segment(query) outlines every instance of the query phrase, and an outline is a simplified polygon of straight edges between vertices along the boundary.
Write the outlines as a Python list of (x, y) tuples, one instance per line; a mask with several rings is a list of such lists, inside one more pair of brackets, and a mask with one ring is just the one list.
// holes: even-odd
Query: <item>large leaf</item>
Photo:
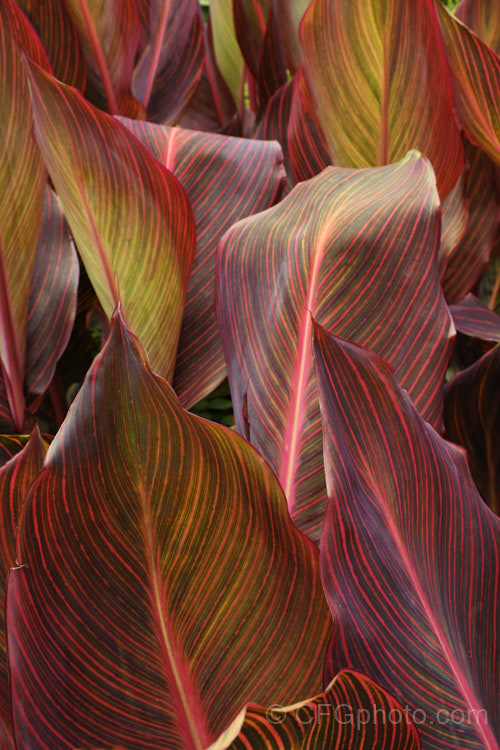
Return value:
[(440, 28), (453, 80), (454, 98), (454, 106), (460, 121), (471, 141), (482, 149), (496, 163), (500, 165), (500, 58), (464, 25), (453, 17), (440, 2), (435, 2)]
[(496, 0), (462, 0), (455, 13), (456, 18), (460, 19), (464, 23), (472, 30), (490, 47), (495, 51), (497, 55), (500, 54), (500, 7)]
[(500, 434), (500, 405), (498, 397), (500, 378), (500, 347), (496, 346), (476, 363), (457, 375), (446, 386), (444, 406), (444, 420), (447, 438), (465, 447), (471, 473), (483, 498), (496, 513), (500, 515), (500, 443), (498, 438)]
[(276, 92), (270, 99), (267, 104), (255, 133), (256, 138), (264, 140), (275, 140), (279, 142), (282, 148), (286, 175), (286, 182), (285, 189), (288, 193), (295, 183), (293, 176), (287, 139), (287, 131), (291, 108), (293, 91), (293, 81), (289, 81)]
[(97, 104), (111, 113), (129, 115), (137, 112), (137, 106), (130, 93), (130, 87), (140, 36), (140, 26), (134, 0), (64, 0), (65, 6), (83, 41), (88, 73), (86, 94)]
[(22, 431), (24, 416), (24, 397), (22, 389), (25, 353), (26, 325), (31, 281), (42, 217), (46, 173), (40, 153), (32, 137), (32, 112), (28, 88), (21, 62), (21, 48), (39, 64), (49, 67), (46, 55), (37, 36), (23, 14), (12, 0), (0, 3), (0, 260), (0, 356), (10, 409), (17, 430)]
[(275, 470), (284, 489), (294, 523), (314, 539), (319, 537), (326, 502), (320, 421), (311, 345), (311, 314), (329, 330), (375, 350), (393, 364), (400, 379), (426, 419), (438, 425), (441, 419), (442, 391), (453, 330), (450, 317), (439, 286), (436, 256), (439, 239), (439, 204), (434, 175), (428, 161), (414, 153), (395, 166), (368, 170), (328, 169), (312, 180), (299, 184), (278, 206), (234, 225), (220, 242), (217, 266), (216, 297), (217, 315), (227, 362), (237, 429), (249, 438)]
[(134, 73), (132, 90), (137, 99), (141, 101), (146, 109), (148, 118), (156, 121), (172, 123), (177, 121), (195, 90), (203, 72), (204, 54), (204, 35), (200, 9), (198, 0), (153, 0), (151, 7), (150, 40), (142, 55)]
[(331, 748), (338, 750), (399, 750), (419, 750), (420, 746), (416, 730), (399, 704), (369, 679), (353, 672), (344, 671), (335, 678), (325, 692), (313, 699), (285, 707), (274, 705), (270, 707), (249, 706), (208, 750), (270, 750), (324, 750)]
[(304, 71), (313, 96), (334, 164), (351, 167), (364, 167), (387, 164), (401, 159), (409, 149), (417, 148), (429, 158), (434, 167), (440, 196), (443, 200), (458, 180), (463, 160), (463, 149), (452, 109), (452, 87), (448, 68), (434, 13), (434, 0), (312, 0), (300, 26)]
[(146, 344), (153, 368), (167, 378), (172, 376), (187, 284), (195, 248), (194, 220), (187, 196), (175, 177), (167, 170), (117, 121), (88, 104), (75, 90), (57, 82), (34, 66), (28, 65), (35, 120), (36, 136), (86, 269), (107, 316), (120, 300), (127, 322)]
[(267, 208), (278, 200), (281, 194), (284, 178), (282, 154), (278, 144), (202, 133), (124, 119), (124, 124), (144, 143), (157, 159), (176, 175), (186, 192), (192, 206), (196, 224), (197, 248), (187, 293), (174, 378), (174, 388), (186, 409), (212, 391), (226, 376), (224, 357), (213, 306), (216, 246), (219, 240), (227, 229), (239, 219)]
[(472, 481), (463, 452), (441, 438), (419, 415), (391, 369), (379, 356), (329, 335), (317, 325), (314, 345), (325, 438), (325, 460), (329, 500), (321, 543), (322, 581), (336, 623), (326, 662), (326, 678), (347, 667), (364, 672), (407, 707), (418, 722), (423, 750), (498, 749), (500, 669), (498, 654), (500, 603), (497, 590), (500, 573), (500, 520), (485, 506)]
[(469, 336), (478, 338), (484, 341), (500, 342), (500, 316), (490, 309), (479, 299), (471, 294), (468, 295), (458, 303), (450, 306), (450, 312), (452, 316), (456, 330)]
[(317, 549), (293, 528), (276, 478), (255, 451), (232, 431), (183, 411), (168, 383), (151, 373), (144, 350), (115, 316), (107, 345), (95, 362), (64, 423), (49, 450), (42, 472), (27, 499), (18, 535), (18, 559), (23, 565), (10, 576), (7, 610), (14, 721), (18, 749), (59, 750), (117, 744), (137, 750), (175, 748), (204, 750), (251, 699), (268, 706), (271, 701), (289, 702), (318, 691), (331, 620), (321, 589)]
[(215, 61), (238, 107), (242, 104), (243, 94), (243, 82), (244, 62), (243, 57), (237, 41), (233, 15), (233, 5), (232, 0), (210, 0), (210, 23), (212, 32)]
[(285, 44), (285, 56), (288, 68), (293, 73), (297, 72), (301, 58), (301, 54), (298, 30), (300, 22), (311, 0), (276, 0), (276, 4), (279, 12), (279, 16), (282, 26), (282, 31)]
[(0, 745), (3, 750), (7, 750), (7, 739), (1, 735), (3, 727), (8, 737), (11, 721), (9, 686), (6, 652), (4, 603), (6, 579), (10, 569), (16, 562), (16, 543), (17, 529), (26, 493), (31, 483), (41, 469), (45, 453), (44, 447), (37, 428), (35, 428), (26, 446), (0, 468), (0, 643)]

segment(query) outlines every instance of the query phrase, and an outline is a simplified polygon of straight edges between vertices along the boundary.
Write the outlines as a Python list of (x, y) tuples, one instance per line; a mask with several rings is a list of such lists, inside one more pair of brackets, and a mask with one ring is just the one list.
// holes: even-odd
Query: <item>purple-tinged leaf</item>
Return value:
[(464, 236), (467, 225), (469, 213), (469, 207), (466, 192), (468, 170), (465, 165), (455, 186), (442, 203), (441, 241), (438, 253), (438, 264), (441, 278), (444, 274), (448, 260)]
[(0, 261), (0, 357), (8, 404), (16, 432), (22, 432), (25, 412), (23, 385), (27, 317), (30, 287), (42, 217), (46, 173), (40, 153), (32, 137), (32, 112), (28, 87), (21, 62), (21, 45), (27, 55), (40, 64), (49, 68), (47, 57), (36, 34), (24, 15), (12, 0), (0, 2)]
[(169, 124), (174, 123), (178, 120), (193, 94), (202, 75), (204, 60), (204, 39), (203, 24), (198, 0), (152, 0), (151, 7), (150, 40), (135, 69), (132, 86), (133, 93), (146, 109), (148, 119)]
[(140, 36), (140, 23), (133, 0), (101, 0), (97, 3), (90, 0), (63, 0), (67, 10), (83, 42), (87, 66), (87, 82), (86, 95), (94, 104), (107, 109), (111, 114), (136, 115), (141, 114), (130, 92), (130, 88)]
[(494, 51), (498, 55), (500, 55), (500, 7), (497, 0), (462, 0), (455, 12), (455, 17), (464, 23)]
[(285, 55), (287, 66), (291, 73), (295, 73), (298, 70), (301, 58), (301, 53), (298, 30), (300, 22), (311, 0), (276, 0), (285, 46)]
[(356, 341), (380, 353), (395, 367), (397, 375), (426, 419), (440, 426), (444, 380), (453, 332), (452, 322), (440, 288), (436, 260), (440, 232), (439, 203), (433, 171), (428, 161), (414, 153), (395, 166), (366, 170), (328, 169), (310, 181), (297, 185), (279, 205), (261, 214), (241, 221), (230, 229), (219, 243), (216, 288), (217, 317), (226, 357), (237, 429), (251, 441), (269, 462), (281, 481), (295, 525), (318, 541), (326, 503), (320, 419), (311, 346), (311, 315), (330, 331)]
[(315, 355), (325, 441), (325, 462), (329, 500), (321, 542), (322, 583), (336, 624), (326, 659), (325, 680), (349, 667), (369, 676), (409, 709), (417, 722), (423, 750), (463, 750), (467, 748), (498, 750), (500, 669), (498, 656), (500, 552), (500, 522), (482, 501), (473, 483), (463, 451), (442, 439), (415, 409), (406, 392), (399, 385), (390, 366), (375, 354), (348, 342), (330, 336), (319, 326), (315, 326)]
[(83, 50), (79, 36), (71, 18), (66, 10), (63, 0), (17, 0), (17, 3), (24, 12), (39, 35), (50, 62), (54, 74), (58, 79), (83, 91), (85, 87), (87, 74)]
[(0, 467), (0, 746), (6, 750), (6, 746), (2, 740), (2, 728), (11, 735), (11, 715), (6, 650), (4, 601), (7, 576), (11, 568), (16, 562), (16, 541), (18, 524), (25, 497), (29, 487), (41, 469), (46, 451), (37, 428), (35, 427), (26, 446), (10, 460)]
[(196, 132), (124, 119), (124, 124), (144, 143), (157, 159), (176, 175), (186, 192), (192, 206), (196, 224), (197, 248), (188, 288), (173, 382), (175, 390), (182, 404), (187, 408), (208, 394), (224, 379), (226, 372), (223, 351), (213, 307), (215, 263), (217, 243), (226, 230), (239, 219), (267, 208), (280, 198), (284, 180), (283, 159), (279, 144)]
[(273, 94), (281, 88), (288, 80), (287, 69), (285, 60), (284, 43), (282, 32), (281, 20), (278, 13), (276, 0), (271, 0), (269, 10), (265, 32), (262, 44), (257, 81), (257, 87), (259, 110), (262, 110)]
[(301, 66), (293, 81), (292, 98), (290, 116), (287, 134), (287, 143), (293, 176), (296, 182), (307, 180), (319, 173), (325, 168), (331, 164), (331, 160), (324, 134), (315, 112), (313, 100)]
[(0, 468), (8, 461), (20, 452), (25, 446), (29, 439), (29, 435), (12, 435), (10, 434), (6, 435), (2, 434), (0, 437)]
[(458, 244), (447, 249), (446, 266), (441, 282), (445, 296), (449, 304), (457, 302), (474, 288), (489, 260), (495, 243), (498, 239), (500, 226), (500, 190), (499, 167), (495, 164), (479, 149), (467, 142), (465, 148), (469, 169), (466, 181), (464, 198), (468, 206), (468, 218), (465, 232)]
[(348, 671), (344, 671), (337, 675), (325, 692), (315, 698), (286, 707), (278, 706), (264, 707), (253, 705), (248, 706), (226, 731), (208, 750), (302, 750), (324, 750), (332, 748), (338, 750), (420, 750), (420, 745), (415, 727), (410, 723), (401, 706), (383, 690), (363, 675)]
[(500, 342), (500, 316), (486, 306), (482, 301), (472, 294), (468, 294), (466, 297), (456, 304), (450, 306), (450, 310), (456, 330), (469, 336), (485, 341)]
[(92, 367), (48, 453), (42, 471), (27, 498), (18, 535), (18, 561), (23, 565), (11, 573), (7, 601), (9, 663), (13, 698), (13, 719), (18, 750), (72, 750), (79, 747), (120, 745), (137, 750), (204, 750), (251, 699), (267, 705), (273, 700), (285, 703), (320, 690), (323, 659), (332, 623), (321, 588), (317, 548), (295, 530), (287, 512), (285, 499), (276, 479), (261, 457), (232, 431), (182, 410), (170, 386), (148, 368), (146, 353), (115, 314), (109, 339)]
[(454, 107), (461, 124), (470, 140), (484, 151), (495, 163), (500, 164), (500, 98), (498, 94), (500, 90), (500, 58), (464, 25), (448, 12), (442, 3), (435, 2), (439, 25), (453, 81), (454, 99)]
[(147, 345), (153, 369), (168, 378), (172, 378), (188, 280), (195, 249), (195, 225), (188, 199), (179, 183), (121, 123), (94, 108), (73, 89), (60, 84), (34, 66), (28, 65), (35, 120), (35, 133), (87, 272), (106, 314), (110, 316), (118, 300), (128, 323)]
[(391, 163), (401, 159), (408, 150), (416, 147), (429, 158), (435, 171), (440, 196), (443, 200), (456, 183), (463, 165), (463, 147), (452, 109), (452, 88), (449, 71), (434, 11), (434, 0), (312, 0), (300, 26), (300, 38), (303, 52), (302, 63), (334, 165), (352, 167), (367, 167)]
[(500, 378), (500, 348), (498, 345), (474, 364), (454, 377), (446, 386), (443, 415), (447, 439), (461, 445), (466, 449), (469, 467), (473, 478), (483, 498), (495, 513), (500, 514), (500, 402), (498, 397)]
[(27, 344), (25, 386), (28, 400), (45, 392), (51, 383), (55, 371), (56, 363), (64, 351), (69, 340), (76, 312), (79, 272), (78, 258), (63, 213), (62, 207), (56, 195), (47, 186), (46, 191), (41, 231), (39, 237), (33, 277), (31, 282), (27, 328)]
[(267, 104), (255, 133), (255, 138), (270, 141), (275, 140), (280, 143), (283, 153), (286, 175), (285, 192), (287, 193), (291, 190), (295, 183), (291, 163), (287, 137), (287, 131), (291, 110), (293, 90), (293, 81), (291, 80), (279, 89), (271, 98)]

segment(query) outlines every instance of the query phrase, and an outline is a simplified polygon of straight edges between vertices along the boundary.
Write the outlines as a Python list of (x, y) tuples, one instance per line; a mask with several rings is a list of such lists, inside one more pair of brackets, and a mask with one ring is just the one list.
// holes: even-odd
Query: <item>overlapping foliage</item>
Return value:
[(182, 750), (348, 748), (352, 750), (500, 749), (500, 520), (500, 315), (500, 8), (493, 0), (461, 0), (453, 15), (440, 0), (143, 0), (2, 0), (0, 18), (0, 750)]

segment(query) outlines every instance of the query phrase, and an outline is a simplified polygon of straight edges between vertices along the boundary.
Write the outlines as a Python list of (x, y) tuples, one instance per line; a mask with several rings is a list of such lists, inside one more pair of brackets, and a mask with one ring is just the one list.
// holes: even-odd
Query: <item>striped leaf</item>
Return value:
[(145, 352), (115, 315), (106, 347), (96, 360), (48, 452), (43, 470), (26, 501), (18, 536), (19, 567), (10, 575), (7, 610), (14, 725), (18, 749), (57, 750), (119, 745), (136, 750), (202, 750), (210, 745), (251, 699), (265, 705), (274, 700), (284, 703), (318, 691), (331, 620), (321, 589), (317, 549), (292, 526), (281, 489), (265, 462), (234, 432), (183, 411), (169, 385), (150, 370)]
[(82, 92), (85, 88), (87, 73), (82, 44), (75, 26), (64, 5), (64, 0), (17, 0), (17, 4), (24, 12), (37, 32), (45, 49), (55, 76), (64, 83), (74, 86)]
[(197, 247), (187, 293), (173, 384), (178, 396), (186, 409), (209, 393), (224, 379), (226, 372), (224, 357), (213, 306), (216, 245), (227, 229), (239, 219), (267, 208), (278, 200), (281, 194), (284, 178), (282, 154), (278, 144), (202, 133), (123, 119), (124, 124), (145, 144), (155, 157), (173, 172), (184, 188), (192, 206), (196, 225)]
[(86, 94), (95, 104), (111, 113), (127, 115), (138, 114), (137, 104), (130, 93), (131, 81), (140, 38), (140, 25), (134, 0), (62, 0), (82, 40), (87, 66), (87, 81)]
[(276, 0), (280, 21), (282, 26), (285, 45), (285, 56), (288, 69), (293, 73), (297, 72), (301, 59), (301, 54), (298, 30), (300, 22), (309, 4), (310, 0)]
[(463, 446), (466, 450), (470, 470), (481, 495), (493, 511), (500, 515), (500, 444), (498, 438), (500, 431), (500, 403), (498, 397), (500, 378), (500, 347), (496, 346), (473, 365), (457, 375), (447, 384), (445, 392), (444, 411), (445, 434), (448, 439)]
[(210, 0), (210, 20), (213, 42), (215, 61), (239, 109), (242, 105), (243, 95), (243, 82), (244, 60), (237, 40), (233, 16), (233, 5), (232, 0)]
[(436, 257), (439, 240), (439, 204), (434, 175), (427, 160), (414, 153), (395, 166), (366, 170), (328, 169), (310, 181), (297, 185), (278, 206), (234, 225), (220, 242), (217, 265), (216, 296), (217, 315), (227, 363), (237, 429), (252, 442), (273, 467), (287, 495), (290, 512), (297, 526), (315, 540), (319, 538), (326, 500), (320, 419), (311, 346), (311, 314), (328, 330), (380, 352), (395, 368), (399, 378), (426, 419), (438, 425), (441, 419), (442, 389), (451, 343), (452, 323), (439, 286)]
[(203, 24), (198, 0), (153, 0), (151, 6), (150, 39), (135, 69), (132, 86), (133, 93), (146, 109), (148, 119), (159, 122), (176, 123), (194, 92), (203, 72), (204, 56), (204, 39)]
[(298, 182), (310, 179), (332, 163), (324, 134), (316, 114), (312, 97), (301, 67), (293, 80), (293, 90), (290, 117), (287, 132), (288, 149), (294, 178)]
[(318, 0), (313, 0), (304, 16), (300, 29), (304, 71), (311, 90), (334, 164), (351, 167), (365, 167), (388, 164), (400, 160), (409, 149), (417, 148), (427, 156), (434, 167), (440, 196), (443, 200), (458, 180), (463, 160), (462, 144), (452, 109), (452, 89), (448, 67), (434, 13), (434, 0)]
[[(468, 164), (468, 171), (463, 199), (468, 207), (468, 217), (465, 231), (460, 239), (442, 252), (446, 254), (446, 266), (441, 281), (445, 296), (449, 304), (456, 303), (474, 288), (489, 260), (495, 243), (498, 239), (500, 227), (500, 168), (489, 159), (484, 152), (467, 142), (465, 148)], [(447, 209), (443, 226), (449, 227), (451, 218)], [(453, 213), (460, 218), (461, 208), (452, 208)]]
[(0, 468), (23, 449), (29, 440), (29, 435), (2, 435), (0, 437)]
[(469, 214), (469, 206), (467, 192), (467, 180), (469, 173), (467, 166), (464, 166), (461, 175), (453, 189), (442, 203), (442, 216), (441, 239), (438, 255), (438, 262), (441, 278), (442, 278), (446, 270), (448, 262), (464, 236), (466, 231)]
[(500, 316), (486, 306), (482, 301), (472, 294), (469, 294), (458, 303), (450, 306), (450, 310), (456, 330), (469, 336), (485, 341), (500, 342)]
[[(41, 469), (46, 451), (36, 427), (28, 442), (22, 450), (0, 468), (0, 644), (0, 746), (5, 750), (10, 747), (11, 739), (11, 720), (9, 686), (6, 651), (4, 602), (7, 576), (11, 568), (16, 562), (16, 539), (19, 520), (25, 497), (30, 485)], [(2, 737), (2, 728), (9, 739)], [(5, 445), (2, 440), (2, 450)]]
[(351, 343), (330, 336), (316, 325), (314, 346), (325, 439), (325, 461), (329, 500), (321, 543), (322, 580), (336, 626), (329, 646), (325, 670), (326, 679), (347, 667), (363, 672), (410, 709), (418, 728), (423, 750), (498, 749), (500, 668), (498, 645), (500, 606), (497, 589), (500, 572), (500, 521), (483, 503), (472, 481), (463, 451), (442, 439), (417, 411), (395, 378), (393, 370), (380, 357)]
[(25, 358), (26, 326), (31, 282), (35, 260), (37, 241), (41, 225), (46, 173), (40, 153), (32, 137), (33, 120), (28, 87), (21, 62), (21, 49), (39, 64), (49, 67), (46, 55), (37, 36), (23, 14), (12, 0), (0, 3), (0, 260), (0, 349), (1, 369), (6, 385), (6, 395), (16, 431), (22, 432), (24, 417), (24, 395), (22, 390)]
[(464, 23), (473, 31), (498, 55), (500, 55), (500, 8), (498, 3), (494, 0), (462, 0), (455, 12), (455, 17)]
[(454, 97), (454, 107), (461, 124), (470, 140), (477, 145), (496, 163), (500, 165), (500, 58), (464, 25), (453, 17), (440, 2), (435, 2), (439, 25), (453, 81)]
[(409, 721), (401, 706), (384, 691), (367, 678), (354, 672), (344, 671), (335, 678), (324, 693), (311, 700), (286, 707), (275, 705), (271, 707), (249, 706), (233, 724), (208, 750), (296, 750), (324, 750), (329, 747), (339, 750), (419, 750), (420, 746), (415, 728)]
[(75, 90), (60, 84), (34, 66), (27, 64), (34, 108), (36, 137), (88, 274), (106, 314), (110, 316), (119, 300), (128, 323), (147, 345), (153, 368), (168, 379), (172, 377), (188, 278), (195, 249), (195, 228), (189, 201), (178, 181), (117, 121), (88, 104)]
[(293, 89), (293, 81), (289, 81), (276, 92), (268, 102), (265, 108), (261, 119), (256, 129), (255, 138), (263, 140), (275, 140), (280, 143), (283, 153), (284, 165), (286, 173), (286, 181), (284, 191), (285, 194), (289, 192), (295, 184), (291, 164), (287, 138), (287, 131), (291, 108)]

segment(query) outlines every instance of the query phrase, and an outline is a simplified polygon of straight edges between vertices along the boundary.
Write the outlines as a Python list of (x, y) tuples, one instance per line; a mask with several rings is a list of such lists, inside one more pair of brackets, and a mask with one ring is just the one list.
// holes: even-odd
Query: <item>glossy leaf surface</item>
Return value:
[(146, 344), (153, 368), (168, 379), (172, 376), (188, 278), (195, 250), (195, 228), (191, 207), (184, 191), (174, 176), (153, 158), (151, 154), (117, 121), (88, 104), (76, 91), (59, 83), (32, 65), (29, 70), (35, 117), (36, 136), (88, 274), (106, 314), (110, 316), (115, 305), (120, 300), (127, 322)]
[(376, 355), (346, 341), (329, 336), (320, 326), (316, 326), (314, 347), (325, 438), (325, 460), (329, 501), (321, 543), (322, 580), (336, 626), (326, 660), (325, 679), (347, 667), (364, 672), (414, 713), (423, 750), (476, 748), (498, 750), (499, 719), (497, 698), (500, 682), (498, 643), (500, 609), (497, 588), (500, 572), (500, 520), (485, 506), (472, 481), (463, 452), (440, 437), (428, 423), (423, 420), (395, 378), (393, 370)]
[(328, 169), (314, 179), (298, 185), (278, 206), (232, 227), (219, 244), (216, 290), (217, 315), (227, 362), (237, 429), (252, 442), (273, 467), (285, 491), (292, 517), (297, 526), (317, 541), (320, 533), (326, 499), (323, 469), (321, 430), (311, 346), (311, 314), (329, 330), (373, 349), (388, 359), (426, 419), (439, 425), (442, 405), (442, 390), (453, 330), (451, 320), (439, 286), (436, 258), (439, 236), (438, 199), (433, 172), (427, 160), (413, 153), (397, 165), (371, 170)]
[(498, 397), (500, 378), (500, 347), (496, 346), (473, 365), (457, 375), (448, 383), (445, 391), (444, 412), (444, 421), (447, 438), (463, 446), (467, 451), (467, 457), (472, 476), (482, 496), (495, 513), (500, 514), (500, 405)]
[(213, 390), (225, 377), (226, 371), (223, 352), (213, 307), (216, 243), (231, 225), (241, 218), (266, 209), (280, 198), (284, 177), (282, 152), (278, 144), (171, 128), (125, 119), (124, 124), (144, 143), (157, 159), (176, 175), (186, 192), (192, 206), (196, 225), (197, 248), (188, 288), (173, 383), (175, 390), (183, 405), (187, 408)]
[(417, 148), (429, 158), (436, 173), (439, 192), (442, 199), (449, 193), (459, 176), (463, 160), (462, 145), (452, 109), (452, 90), (449, 72), (435, 16), (433, 0), (353, 0), (348, 3), (343, 0), (313, 0), (304, 16), (300, 30), (304, 69), (334, 164), (351, 167), (366, 167), (387, 164), (401, 159), (409, 149)]
[(456, 329), (461, 333), (486, 341), (500, 342), (500, 316), (491, 310), (479, 299), (472, 294), (468, 294), (465, 298), (458, 303), (450, 306), (450, 310)]
[(415, 727), (408, 723), (402, 707), (369, 679), (353, 672), (345, 671), (336, 677), (325, 692), (313, 699), (287, 707), (273, 706), (269, 708), (251, 705), (246, 710), (209, 750), (287, 750), (324, 750), (329, 747), (338, 750), (400, 750), (419, 750), (420, 746)]
[(317, 549), (293, 528), (281, 489), (263, 459), (234, 432), (184, 412), (169, 385), (150, 371), (144, 351), (115, 315), (107, 345), (93, 365), (47, 455), (44, 468), (27, 499), (18, 538), (18, 560), (24, 565), (10, 574), (8, 595), (9, 661), (13, 691), (14, 722), (18, 749), (62, 750), (93, 746), (204, 750), (252, 698), (265, 705), (273, 700), (284, 702), (317, 692), (331, 621), (321, 588)]
[(455, 19), (440, 2), (436, 2), (436, 6), (440, 28), (453, 81), (454, 97), (454, 106), (461, 124), (470, 140), (477, 145), (496, 163), (500, 165), (500, 98), (498, 94), (500, 90), (500, 58), (464, 25)]

